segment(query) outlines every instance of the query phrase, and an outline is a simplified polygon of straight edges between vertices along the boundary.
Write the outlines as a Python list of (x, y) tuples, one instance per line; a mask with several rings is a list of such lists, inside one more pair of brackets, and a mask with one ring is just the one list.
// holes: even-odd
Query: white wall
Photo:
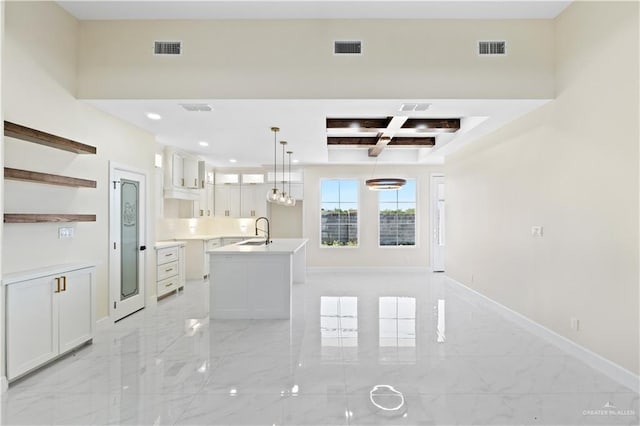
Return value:
[[(154, 165), (155, 141), (151, 135), (82, 103), (75, 98), (76, 77), (76, 48), (79, 34), (77, 21), (53, 2), (6, 2), (5, 50), (3, 55), (2, 96), (5, 119), (97, 147), (98, 155), (77, 155), (9, 138), (5, 139), (5, 165), (12, 167), (97, 180), (97, 189), (78, 189), (9, 181), (5, 182), (5, 212), (57, 213), (96, 213), (97, 222), (71, 224), (75, 229), (75, 239), (58, 240), (58, 224), (4, 224), (2, 246), (2, 271), (6, 273), (53, 264), (77, 261), (97, 261), (97, 319), (108, 315), (108, 204), (109, 200), (108, 161), (112, 160), (148, 171), (149, 212), (154, 211)], [(147, 269), (147, 294), (155, 294), (155, 260), (149, 250)], [(155, 239), (155, 220), (148, 220), (147, 239), (150, 245)]]
[[(304, 195), (304, 237), (310, 239), (307, 248), (307, 264), (311, 267), (369, 267), (373, 265), (381, 267), (428, 267), (430, 263), (429, 230), (429, 181), (431, 172), (443, 170), (439, 167), (417, 166), (377, 166), (374, 177), (398, 177), (416, 180), (418, 194), (416, 247), (378, 247), (378, 193), (365, 187), (365, 180), (372, 177), (373, 165), (366, 166), (318, 166), (305, 168)], [(359, 194), (359, 247), (320, 247), (320, 181), (324, 178), (358, 179), (361, 183)]]
[[(555, 20), (556, 44), (556, 100), (514, 122), (459, 153), (447, 159), (447, 273), (453, 278), (637, 374), (639, 370), (639, 295), (638, 202), (639, 80), (638, 3), (608, 2), (575, 2)], [(530, 232), (533, 225), (544, 226), (543, 238), (533, 238)], [(573, 331), (570, 326), (571, 316), (580, 319), (580, 331)]]
[[(81, 23), (78, 94), (81, 99), (203, 99), (207, 98), (232, 99), (290, 99), (409, 98), (545, 99), (553, 97), (553, 25), (548, 20), (206, 20), (176, 21), (85, 21)], [(508, 40), (508, 55), (501, 57), (478, 57), (476, 44), (480, 40)], [(363, 55), (354, 58), (333, 55), (333, 41), (363, 39)], [(153, 40), (179, 40), (183, 42), (183, 54), (178, 57), (153, 56)]]

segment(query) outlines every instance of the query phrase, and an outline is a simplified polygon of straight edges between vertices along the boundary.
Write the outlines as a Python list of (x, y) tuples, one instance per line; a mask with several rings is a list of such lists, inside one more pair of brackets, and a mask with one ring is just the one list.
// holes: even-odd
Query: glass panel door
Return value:
[(124, 300), (136, 295), (139, 293), (139, 258), (138, 254), (139, 246), (139, 186), (139, 182), (125, 179), (121, 179), (121, 222), (120, 226), (121, 238), (121, 282), (120, 301)]

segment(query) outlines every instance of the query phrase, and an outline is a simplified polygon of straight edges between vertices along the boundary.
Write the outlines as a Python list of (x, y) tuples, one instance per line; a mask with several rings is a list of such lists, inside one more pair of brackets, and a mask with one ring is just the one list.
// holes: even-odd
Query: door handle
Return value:
[(141, 245), (143, 246), (140, 246), (140, 251), (144, 251), (146, 250), (146, 246), (145, 245)]
[(56, 290), (54, 293), (60, 293), (61, 289), (60, 288), (60, 279), (58, 276), (56, 279), (55, 277), (57, 289)]
[(67, 281), (66, 276), (63, 276), (62, 279), (62, 287), (61, 291), (65, 292), (67, 288), (66, 287)]

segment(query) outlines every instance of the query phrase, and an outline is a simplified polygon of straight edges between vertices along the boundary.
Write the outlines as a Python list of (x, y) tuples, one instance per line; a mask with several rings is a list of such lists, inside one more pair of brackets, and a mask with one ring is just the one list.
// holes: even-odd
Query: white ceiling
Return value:
[[(303, 164), (365, 164), (377, 161), (382, 164), (441, 164), (449, 153), (549, 101), (546, 100), (409, 100), (405, 99), (383, 100), (190, 100), (95, 100), (87, 101), (96, 107), (148, 131), (155, 135), (160, 144), (176, 146), (203, 157), (216, 166), (258, 167), (273, 164), (273, 133), (269, 130), (273, 126), (281, 127), (277, 139), (289, 141), (288, 149), (294, 152), (293, 156)], [(441, 134), (436, 138), (436, 148), (386, 148), (377, 159), (368, 157), (366, 148), (326, 148), (326, 117), (351, 118), (385, 117), (405, 114), (410, 117), (449, 118), (461, 118), (461, 129), (453, 134)], [(403, 113), (399, 111), (400, 105), (407, 102), (424, 102), (432, 104), (426, 112)], [(210, 112), (187, 112), (180, 103), (207, 103), (214, 109)], [(160, 114), (163, 118), (157, 122), (146, 117), (149, 112)], [(209, 142), (209, 147), (200, 147), (199, 141)], [(278, 144), (278, 162), (282, 156)], [(230, 163), (231, 158), (238, 160), (235, 164)]]
[[(375, 100), (190, 100), (89, 100), (94, 106), (150, 132), (163, 144), (177, 146), (200, 155), (216, 166), (242, 167), (265, 166), (273, 163), (273, 135), (269, 128), (276, 125), (282, 129), (277, 140), (287, 140), (295, 158), (303, 164), (357, 164), (375, 162), (394, 164), (438, 164), (443, 162), (445, 155), (547, 102), (543, 100), (459, 100), (399, 99)], [(437, 19), (552, 19), (565, 9), (571, 1), (438, 1), (420, 0), (394, 1), (282, 0), (124, 1), (57, 1), (60, 5), (80, 20), (131, 19), (408, 19), (414, 18)], [(327, 148), (325, 119), (329, 117), (360, 118), (402, 115), (398, 108), (404, 102), (424, 102), (432, 104), (426, 113), (404, 113), (412, 117), (447, 118), (461, 118), (461, 129), (454, 134), (438, 135), (435, 148), (388, 148), (376, 159), (367, 157), (367, 148)], [(211, 112), (186, 112), (180, 103), (207, 103), (215, 109)], [(146, 116), (146, 112), (156, 112), (164, 117), (161, 121), (151, 121)], [(199, 141), (208, 141), (209, 147), (200, 147)], [(228, 161), (233, 158), (238, 162), (233, 164)]]
[(151, 0), (135, 1), (68, 0), (57, 2), (79, 20), (140, 19), (551, 19), (556, 17), (571, 1), (525, 1), (521, 0), (499, 1), (474, 0), (470, 1), (401, 0), (397, 1), (381, 0), (282, 0), (278, 1), (264, 0), (212, 0), (190, 1), (155, 1)]

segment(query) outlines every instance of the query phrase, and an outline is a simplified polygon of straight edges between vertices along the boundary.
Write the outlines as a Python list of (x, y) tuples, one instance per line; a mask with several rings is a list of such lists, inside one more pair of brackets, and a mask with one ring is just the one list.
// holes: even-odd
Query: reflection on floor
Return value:
[(208, 284), (189, 282), (183, 294), (162, 300), (157, 308), (146, 309), (97, 334), (93, 344), (11, 386), (2, 399), (2, 424), (80, 424), (307, 425), (526, 424), (547, 425), (638, 424), (638, 395), (486, 309), (475, 306), (463, 291), (448, 284), (442, 275), (416, 272), (376, 272), (311, 273), (306, 284), (294, 286), (294, 313), (292, 321), (208, 320)]

